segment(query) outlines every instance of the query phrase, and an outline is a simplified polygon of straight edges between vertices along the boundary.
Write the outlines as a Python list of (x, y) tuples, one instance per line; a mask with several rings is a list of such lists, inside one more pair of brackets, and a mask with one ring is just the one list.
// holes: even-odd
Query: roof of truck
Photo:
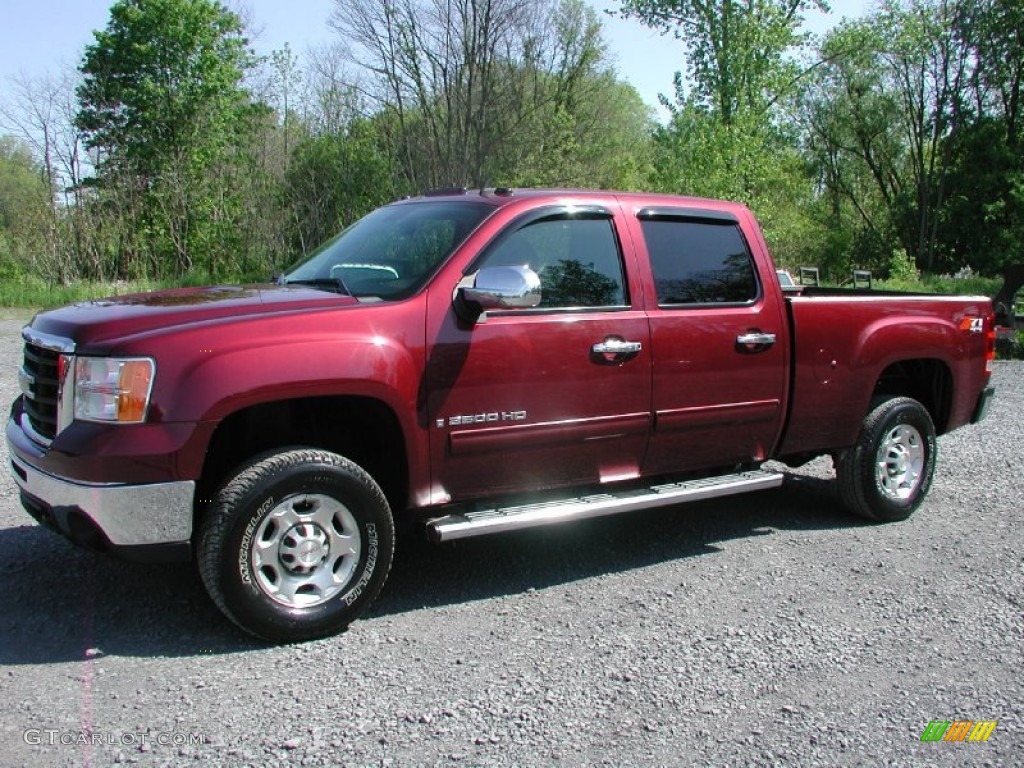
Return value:
[(697, 197), (656, 193), (564, 188), (532, 188), (486, 187), (477, 189), (457, 188), (443, 188), (428, 191), (419, 196), (403, 198), (403, 201), (414, 202), (432, 200), (476, 200), (500, 207), (516, 201), (546, 199), (556, 202), (561, 198), (570, 197), (577, 198), (584, 197), (595, 201), (610, 200), (642, 206), (682, 206), (734, 212), (747, 207), (741, 203)]

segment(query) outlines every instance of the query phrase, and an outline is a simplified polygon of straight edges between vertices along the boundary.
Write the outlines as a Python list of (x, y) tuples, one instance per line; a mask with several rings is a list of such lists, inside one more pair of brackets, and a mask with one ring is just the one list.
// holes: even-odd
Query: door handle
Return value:
[(628, 355), (639, 353), (642, 349), (642, 343), (637, 341), (629, 341), (616, 337), (609, 337), (602, 342), (592, 345), (592, 352), (601, 355), (613, 355), (617, 356)]
[(751, 332), (737, 336), (736, 343), (742, 346), (760, 346), (765, 347), (773, 345), (776, 340), (776, 335), (772, 333)]

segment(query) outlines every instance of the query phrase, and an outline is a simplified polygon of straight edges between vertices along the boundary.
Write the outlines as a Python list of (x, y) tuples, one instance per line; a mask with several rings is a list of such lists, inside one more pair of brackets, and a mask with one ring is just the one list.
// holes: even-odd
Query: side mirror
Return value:
[(471, 314), (474, 319), (484, 312), (491, 310), (506, 310), (538, 307), (541, 300), (541, 286), (539, 276), (527, 266), (500, 266), (483, 268), (477, 274), (472, 285), (459, 288), (456, 295), (456, 308), (463, 308)]

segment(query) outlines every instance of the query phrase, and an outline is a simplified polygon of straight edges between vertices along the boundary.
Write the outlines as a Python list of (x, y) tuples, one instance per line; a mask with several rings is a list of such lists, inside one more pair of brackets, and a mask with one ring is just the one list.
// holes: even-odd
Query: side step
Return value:
[(492, 508), (451, 514), (426, 521), (427, 536), (434, 542), (444, 542), (481, 535), (607, 515), (628, 511), (653, 508), (738, 494), (781, 486), (785, 477), (782, 473), (758, 470), (618, 492), (612, 492), (525, 505)]

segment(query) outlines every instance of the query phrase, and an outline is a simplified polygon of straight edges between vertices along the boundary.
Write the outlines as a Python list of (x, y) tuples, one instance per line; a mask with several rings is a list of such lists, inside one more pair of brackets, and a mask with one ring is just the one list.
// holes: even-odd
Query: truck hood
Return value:
[(352, 297), (300, 286), (253, 285), (249, 286), (220, 286), (176, 289), (112, 297), (82, 302), (37, 314), (31, 324), (32, 330), (73, 340), (79, 348), (119, 340), (157, 330), (164, 330), (184, 325), (322, 308), (336, 308), (356, 305), (360, 302)]

